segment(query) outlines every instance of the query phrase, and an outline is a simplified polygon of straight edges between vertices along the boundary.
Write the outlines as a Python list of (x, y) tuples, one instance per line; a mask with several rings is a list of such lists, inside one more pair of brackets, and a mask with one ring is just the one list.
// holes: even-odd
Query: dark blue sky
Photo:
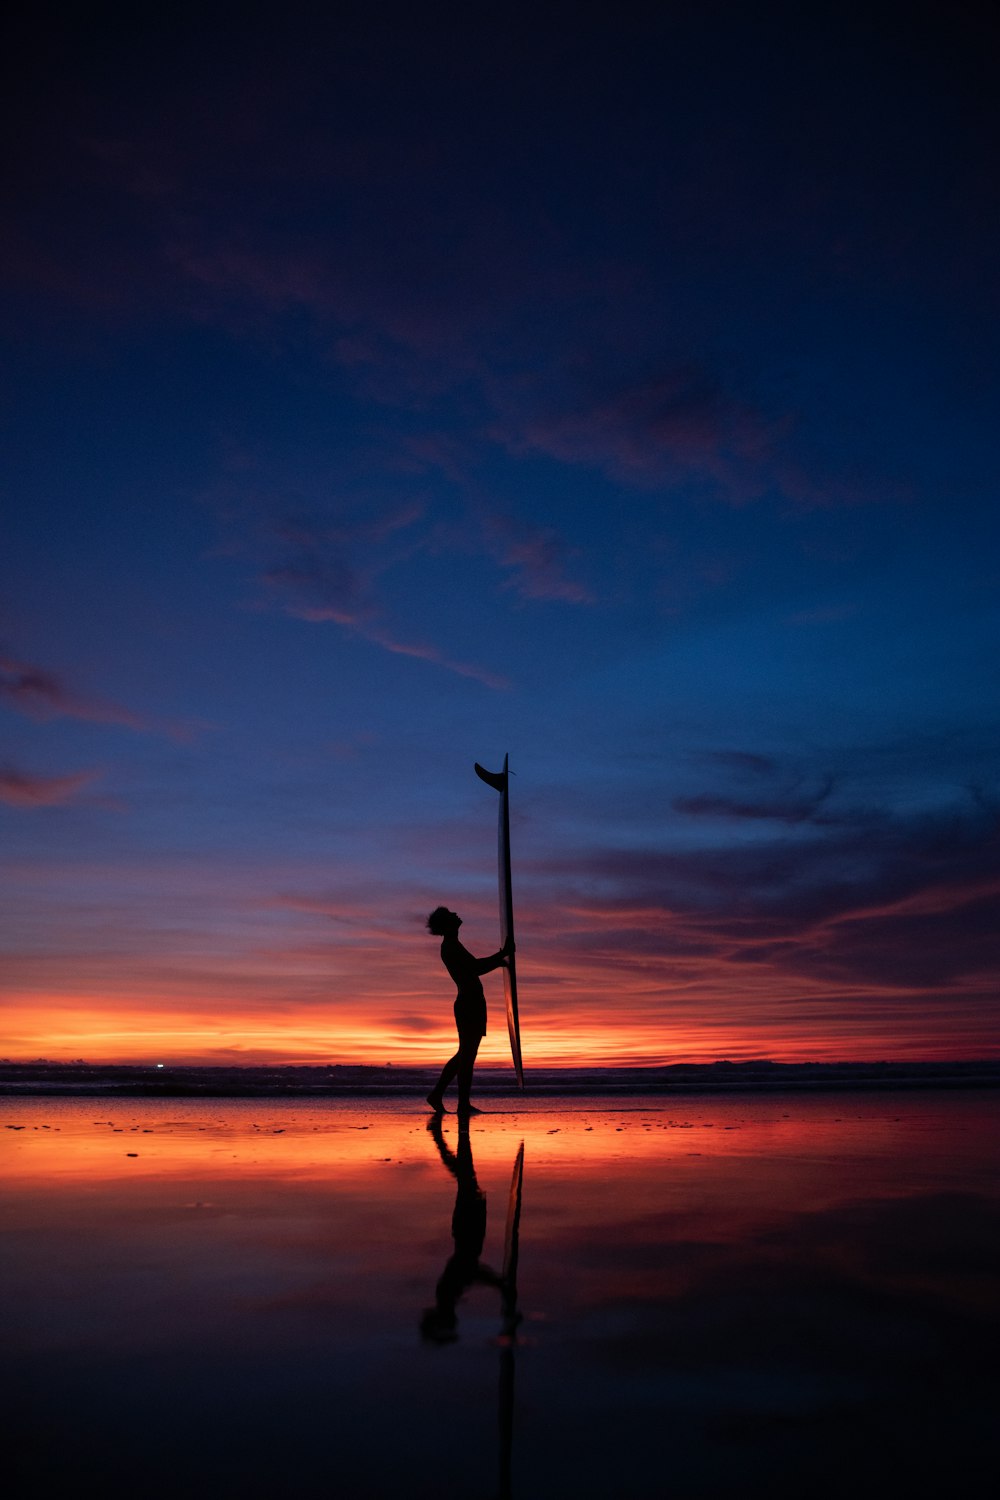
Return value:
[(422, 915), (440, 900), (462, 909), (473, 948), (494, 943), (493, 804), (471, 768), (512, 758), (526, 1056), (578, 1057), (979, 1055), (994, 1049), (997, 991), (997, 436), (998, 90), (995, 10), (978, 6), (663, 5), (202, 8), (173, 16), (39, 6), (15, 21), (5, 47), (7, 135), (5, 524), (0, 570), (0, 836), (9, 883), (2, 928), (12, 1055), (419, 1057), (437, 1055), (451, 1018)]

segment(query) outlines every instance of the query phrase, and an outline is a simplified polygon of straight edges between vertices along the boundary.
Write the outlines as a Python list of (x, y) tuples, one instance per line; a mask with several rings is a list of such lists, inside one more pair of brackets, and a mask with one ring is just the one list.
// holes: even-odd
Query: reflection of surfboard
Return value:
[(504, 1317), (513, 1316), (516, 1309), (516, 1280), (524, 1156), (524, 1145), (522, 1141), (515, 1160), (509, 1194), (505, 1234), (504, 1255), (502, 1273), (505, 1300)]
[[(505, 754), (503, 772), (492, 773), (475, 763), (476, 774), (500, 793), (500, 802), (498, 822), (498, 861), (501, 946), (509, 939), (514, 939), (511, 873), (509, 821), (508, 758)], [(520, 1089), (524, 1087), (519, 1024), (515, 958), (512, 953), (503, 970), (508, 1029), (515, 1071)]]
[(524, 1145), (522, 1141), (515, 1160), (508, 1201), (501, 1289), (502, 1321), (500, 1341), (501, 1359), (499, 1393), (500, 1471), (500, 1500), (510, 1500), (513, 1434), (515, 1355), (519, 1317), (517, 1306), (517, 1275), (524, 1153)]

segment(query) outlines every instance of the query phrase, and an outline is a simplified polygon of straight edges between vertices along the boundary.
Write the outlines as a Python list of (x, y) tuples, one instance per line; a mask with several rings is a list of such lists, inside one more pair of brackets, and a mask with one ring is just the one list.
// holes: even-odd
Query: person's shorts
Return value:
[(455, 1019), (460, 1039), (468, 1038), (479, 1038), (487, 1033), (487, 1015), (485, 998), (478, 996), (464, 996), (460, 994), (456, 999), (454, 1006)]

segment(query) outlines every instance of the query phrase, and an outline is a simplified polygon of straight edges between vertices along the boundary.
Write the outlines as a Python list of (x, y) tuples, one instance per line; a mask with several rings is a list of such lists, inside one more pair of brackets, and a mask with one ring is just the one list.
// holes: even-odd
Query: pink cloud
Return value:
[(785, 424), (769, 421), (752, 407), (729, 396), (697, 369), (683, 366), (663, 376), (628, 387), (611, 396), (564, 413), (528, 421), (511, 446), (537, 449), (563, 461), (591, 464), (626, 482), (646, 484), (670, 483), (694, 476), (710, 480), (735, 504), (753, 500), (767, 488), (769, 479), (764, 462), (771, 456)]
[(592, 602), (593, 596), (585, 585), (567, 575), (566, 565), (569, 548), (553, 528), (540, 528), (507, 516), (493, 515), (483, 520), (488, 541), (499, 565), (510, 573), (504, 586), (515, 590), (525, 599), (583, 603)]
[[(265, 585), (279, 596), (284, 612), (311, 623), (334, 623), (394, 655), (417, 659), (498, 690), (509, 688), (509, 680), (480, 665), (460, 659), (428, 642), (399, 637), (387, 623), (376, 587), (376, 578), (399, 558), (385, 553), (385, 545), (420, 519), (423, 507), (410, 505), (389, 510), (381, 516), (356, 523), (336, 517), (285, 521), (277, 528), (280, 539), (294, 547), (296, 555), (288, 562), (268, 569), (263, 575)], [(411, 551), (421, 544), (415, 541), (409, 544)]]
[(398, 641), (383, 631), (368, 632), (368, 638), (389, 652), (419, 659), (441, 667), (457, 675), (474, 679), (495, 690), (502, 691), (510, 688), (510, 680), (473, 663), (465, 662), (449, 657), (433, 646), (417, 642)]
[(69, 717), (92, 722), (122, 725), (137, 731), (147, 731), (151, 726), (138, 715), (121, 705), (105, 700), (81, 697), (67, 688), (57, 676), (37, 666), (3, 656), (0, 660), (0, 697), (18, 711), (30, 717), (43, 720), (59, 717)]
[(72, 801), (80, 789), (95, 779), (97, 772), (81, 772), (70, 775), (53, 777), (33, 775), (18, 771), (9, 766), (0, 769), (0, 801), (14, 807), (33, 808), (57, 806)]
[(424, 661), (458, 675), (478, 681), (495, 690), (507, 690), (510, 686), (509, 679), (470, 662), (464, 662), (450, 657), (429, 643), (397, 639), (387, 631), (372, 624), (361, 614), (355, 616), (346, 610), (335, 606), (317, 607), (298, 607), (288, 604), (286, 611), (297, 618), (316, 623), (330, 622), (340, 625), (390, 653)]
[(21, 714), (42, 722), (60, 718), (70, 718), (92, 723), (121, 726), (139, 733), (163, 735), (179, 742), (187, 742), (209, 725), (193, 721), (157, 721), (149, 719), (114, 701), (80, 695), (67, 686), (59, 676), (45, 669), (4, 655), (0, 657), (0, 700)]
[(746, 505), (776, 491), (801, 508), (857, 504), (864, 499), (864, 487), (848, 477), (809, 473), (789, 452), (796, 421), (790, 413), (771, 414), (732, 393), (696, 364), (683, 364), (652, 378), (633, 382), (608, 395), (586, 398), (573, 408), (552, 407), (547, 414), (520, 413), (501, 400), (506, 409), (493, 434), (514, 452), (538, 451), (562, 462), (594, 466), (615, 480), (648, 489), (693, 481), (708, 485), (716, 495), (734, 505)]

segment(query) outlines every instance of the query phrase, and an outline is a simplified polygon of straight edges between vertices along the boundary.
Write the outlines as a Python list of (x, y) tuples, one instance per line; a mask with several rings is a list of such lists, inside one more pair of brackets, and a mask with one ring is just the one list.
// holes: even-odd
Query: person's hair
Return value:
[(451, 914), (448, 908), (439, 905), (429, 916), (426, 923), (427, 930), (433, 935), (444, 936), (451, 926)]

